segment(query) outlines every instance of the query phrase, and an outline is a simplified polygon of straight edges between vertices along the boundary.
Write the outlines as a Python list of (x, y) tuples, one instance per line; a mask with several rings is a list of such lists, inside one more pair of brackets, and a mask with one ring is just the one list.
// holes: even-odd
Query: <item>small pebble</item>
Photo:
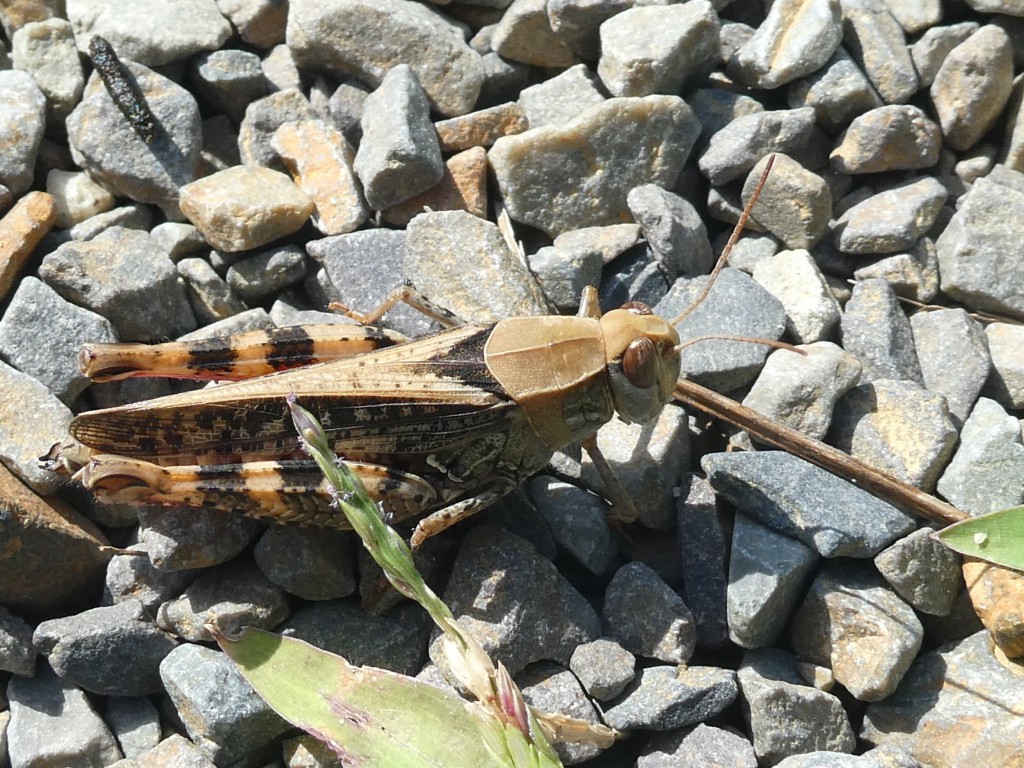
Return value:
[(597, 287), (601, 283), (602, 258), (600, 253), (593, 249), (546, 246), (528, 257), (528, 264), (547, 300), (561, 313), (574, 313), (578, 310), (582, 293), (587, 286)]
[(736, 699), (738, 691), (735, 672), (715, 667), (684, 666), (653, 666), (641, 670), (634, 681), (624, 691), (619, 700), (605, 710), (604, 719), (607, 724), (619, 730), (644, 730), (667, 731), (705, 721), (719, 714)]
[(33, 636), (33, 644), (60, 677), (88, 691), (102, 695), (141, 696), (160, 692), (162, 688), (158, 670), (161, 662), (178, 644), (174, 638), (157, 627), (147, 615), (140, 601), (130, 600), (107, 607), (94, 608), (74, 615), (42, 622), (37, 627)]
[(840, 172), (852, 174), (875, 173), (893, 170), (928, 168), (937, 164), (941, 145), (941, 134), (939, 126), (917, 107), (909, 105), (890, 105), (864, 112), (853, 120), (830, 156), (832, 166)]
[(905, 34), (895, 17), (889, 11), (884, 0), (843, 0), (841, 5), (844, 31), (844, 42), (853, 57), (860, 65), (885, 103), (897, 104), (906, 103), (919, 88), (918, 77), (907, 47)]
[(158, 711), (149, 698), (144, 696), (132, 697), (116, 695), (107, 697), (104, 713), (104, 720), (112, 732), (126, 758), (135, 758), (156, 747), (160, 743), (161, 729)]
[[(594, 705), (588, 698), (579, 681), (572, 672), (556, 664), (541, 661), (520, 674), (515, 681), (522, 692), (524, 701), (536, 710), (546, 712), (556, 712), (562, 715), (593, 724), (602, 722)], [(571, 765), (597, 757), (603, 751), (596, 743), (578, 742), (562, 742), (552, 745), (563, 763)]]
[(521, 106), (515, 102), (508, 102), (489, 108), (434, 123), (441, 151), (445, 153), (455, 152), (475, 147), (490, 147), (500, 136), (513, 135), (523, 132), (529, 127), (525, 114)]
[(798, 157), (809, 141), (815, 118), (815, 110), (809, 106), (797, 109), (759, 112), (739, 116), (713, 135), (698, 162), (699, 169), (715, 188), (747, 174), (763, 157), (774, 152)]
[(812, 577), (818, 558), (814, 551), (797, 540), (776, 532), (743, 514), (737, 514), (732, 534), (727, 605), (730, 640), (743, 648), (769, 647), (779, 639), (794, 613)]
[(470, 112), (480, 92), (484, 75), (481, 57), (466, 44), (461, 28), (430, 7), (398, 0), (344, 0), (326, 5), (316, 0), (294, 0), (289, 5), (287, 37), (297, 64), (302, 67), (355, 74), (361, 81), (376, 87), (389, 70), (403, 62), (413, 65), (417, 79), (438, 111), (446, 117)]
[(387, 223), (397, 226), (406, 226), (416, 216), (426, 211), (464, 210), (480, 218), (486, 218), (488, 207), (487, 176), (488, 176), (486, 151), (481, 147), (475, 147), (454, 155), (445, 162), (445, 169), (440, 181), (428, 190), (384, 211), (383, 218)]
[(390, 70), (377, 89), (365, 101), (361, 121), (363, 135), (353, 162), (353, 169), (362, 183), (367, 202), (373, 210), (382, 210), (402, 202), (433, 187), (441, 180), (444, 170), (437, 133), (430, 120), (428, 100), (412, 69), (405, 64)]
[(858, 116), (882, 105), (882, 101), (865, 74), (843, 47), (839, 47), (821, 69), (791, 84), (787, 91), (787, 101), (790, 108), (814, 107), (820, 125), (831, 133), (839, 132)]
[(256, 302), (298, 283), (306, 276), (306, 266), (305, 255), (297, 245), (284, 245), (264, 249), (240, 261), (235, 262), (228, 270), (225, 279), (233, 292), (245, 302)]
[(934, 26), (924, 32), (918, 40), (910, 46), (911, 56), (922, 87), (930, 87), (944, 60), (951, 51), (970, 37), (980, 26), (971, 20), (944, 26)]
[(930, 93), (946, 143), (955, 150), (966, 150), (975, 144), (991, 128), (1009, 98), (1013, 77), (1013, 63), (1010, 40), (1006, 32), (996, 25), (986, 25), (979, 29), (946, 56), (930, 88)]
[(827, 564), (819, 573), (790, 625), (790, 640), (795, 651), (802, 659), (830, 667), (835, 677), (856, 699), (863, 701), (879, 701), (892, 694), (915, 658), (923, 638), (923, 629), (912, 608), (893, 592), (872, 568), (860, 563)]
[(0, 145), (5, 149), (0, 155), (0, 183), (15, 196), (20, 196), (29, 190), (38, 151), (45, 127), (47, 99), (29, 72), (9, 69), (0, 71), (0, 89), (5, 95), (0, 110)]
[(733, 768), (757, 768), (757, 760), (752, 745), (744, 738), (731, 730), (710, 726), (702, 723), (693, 728), (681, 729), (652, 740), (641, 756), (637, 759), (636, 768), (675, 768), (680, 765), (704, 768), (714, 768), (718, 765)]
[(345, 531), (321, 530), (283, 526), (272, 526), (267, 529), (256, 544), (253, 554), (257, 566), (271, 582), (291, 594), (306, 600), (328, 600), (346, 597), (355, 591), (356, 583), (353, 570), (355, 563), (352, 535)]
[[(838, 48), (843, 38), (839, 0), (814, 0), (810, 2), (791, 1), (776, 2), (770, 8), (765, 19), (753, 35), (736, 53), (730, 62), (741, 81), (757, 89), (773, 89), (821, 69)], [(794, 25), (799, 25), (800, 35), (793, 34)]]
[(837, 697), (803, 684), (796, 670), (796, 660), (788, 653), (774, 648), (746, 652), (736, 675), (740, 690), (743, 715), (753, 738), (753, 745), (759, 764), (776, 764), (788, 756), (821, 750), (852, 752), (857, 743), (847, 715)]
[(619, 568), (606, 589), (603, 611), (603, 621), (611, 637), (620, 642), (625, 649), (636, 655), (677, 664), (685, 663), (693, 653), (696, 643), (696, 633), (692, 614), (680, 596), (669, 588), (653, 569), (639, 562), (634, 562)]
[(185, 569), (179, 570), (160, 570), (156, 568), (145, 550), (138, 544), (133, 544), (130, 549), (134, 554), (115, 555), (110, 560), (106, 570), (104, 593), (104, 604), (110, 605), (130, 600), (139, 601), (150, 615), (154, 616), (159, 605), (178, 596), (196, 576), (196, 572)]
[(898, 509), (825, 471), (781, 451), (707, 454), (700, 463), (713, 487), (744, 512), (780, 532), (798, 539), (824, 557), (872, 557), (895, 540), (915, 529), (913, 519)]
[(268, 48), (285, 41), (285, 25), (287, 18), (287, 6), (274, 0), (218, 0), (217, 6), (245, 42), (257, 48)]
[(930, 237), (924, 236), (908, 251), (879, 259), (853, 271), (855, 281), (863, 282), (875, 278), (885, 280), (896, 294), (923, 303), (931, 302), (939, 292), (939, 267), (937, 251), (935, 243)]
[(1024, 504), (1024, 441), (1019, 420), (1009, 414), (995, 401), (983, 397), (978, 400), (964, 424), (959, 436), (959, 446), (937, 484), (938, 493), (955, 506), (973, 516), (984, 514)]
[(991, 357), (991, 371), (985, 386), (985, 395), (1000, 403), (1005, 409), (1024, 409), (1024, 326), (1005, 323), (991, 323), (985, 327), (987, 347)]
[(198, 321), (205, 325), (244, 312), (247, 308), (244, 302), (232, 293), (231, 288), (215, 271), (208, 261), (200, 258), (186, 258), (177, 262), (177, 271), (184, 281), (191, 306)]
[(926, 177), (897, 186), (873, 196), (854, 206), (841, 215), (833, 226), (833, 237), (836, 247), (844, 253), (859, 254), (879, 254), (896, 252), (910, 248), (930, 229), (948, 196), (946, 189), (935, 178)]
[(607, 701), (617, 696), (635, 678), (635, 656), (613, 639), (601, 638), (591, 642), (579, 645), (574, 651), (570, 660), (570, 669), (576, 676), (588, 694), (601, 701)]
[(605, 97), (595, 83), (596, 77), (585, 64), (576, 64), (553, 77), (522, 89), (518, 96), (518, 103), (525, 115), (530, 128), (569, 123), (576, 119), (584, 110), (605, 101)]
[(206, 757), (218, 765), (229, 765), (252, 753), (266, 748), (292, 726), (275, 714), (245, 679), (237, 667), (220, 651), (198, 645), (185, 643), (179, 646), (166, 657), (160, 666), (160, 674), (171, 703), (193, 742)]
[(575, 486), (542, 475), (532, 479), (528, 484), (529, 495), (540, 514), (548, 523), (555, 541), (560, 550), (594, 576), (603, 577), (611, 574), (618, 562), (618, 550), (608, 525), (608, 506), (602, 499)]
[(993, 642), (1006, 657), (1018, 661), (1024, 656), (1024, 624), (1020, 608), (1024, 592), (1024, 579), (1020, 572), (969, 557), (963, 564), (963, 579), (966, 583), (970, 600), (976, 614), (990, 634)]
[[(751, 213), (756, 222), (791, 249), (810, 248), (827, 232), (832, 207), (832, 196), (829, 187), (820, 176), (805, 169), (801, 164), (784, 154), (776, 153), (772, 170)], [(767, 163), (766, 157), (751, 169), (743, 186), (742, 201), (745, 207), (754, 194)]]
[(247, 106), (268, 94), (258, 56), (250, 52), (234, 49), (226, 49), (203, 54), (192, 59), (189, 64), (189, 78), (197, 93), (209, 102), (216, 110), (225, 114), (237, 125), (245, 116)]
[[(258, 165), (277, 171), (284, 171), (285, 167), (272, 143), (276, 131), (285, 124), (290, 122), (318, 120), (319, 116), (301, 91), (293, 88), (274, 92), (261, 99), (249, 103), (237, 132), (237, 138), (230, 150), (236, 157), (224, 156), (229, 165)], [(218, 146), (215, 153), (222, 155), (227, 154)], [(236, 132), (231, 128), (229, 136)]]
[(835, 405), (829, 437), (829, 443), (880, 471), (929, 492), (934, 490), (936, 482), (952, 455), (957, 439), (957, 432), (943, 396), (910, 382), (881, 379), (851, 388)]
[(654, 94), (678, 94), (688, 84), (711, 69), (718, 55), (719, 20), (711, 3), (704, 0), (694, 0), (688, 3), (676, 5), (655, 5), (632, 7), (614, 16), (600, 26), (601, 54), (596, 71), (608, 90), (616, 97), (630, 96), (639, 97)]
[(172, 571), (207, 567), (232, 560), (254, 540), (263, 526), (254, 520), (238, 515), (231, 515), (179, 505), (167, 507), (142, 507), (139, 511), (139, 541), (157, 569)]
[[(925, 386), (928, 390), (944, 395), (954, 425), (961, 426), (973, 407), (993, 367), (993, 362), (990, 353), (991, 341), (987, 337), (994, 325), (984, 328), (961, 309), (943, 309), (935, 311), (916, 312), (910, 319), (914, 340)], [(1024, 334), (1019, 343), (1024, 347)]]
[(63, 18), (55, 17), (27, 23), (15, 33), (11, 42), (11, 55), (14, 69), (30, 73), (36, 84), (47, 98), (47, 120), (52, 124), (61, 124), (81, 97), (85, 79), (71, 24)]
[[(630, 219), (625, 197), (632, 188), (649, 182), (667, 188), (675, 181), (700, 131), (696, 117), (679, 97), (655, 95), (642, 98), (610, 99), (581, 113), (571, 124), (534, 128), (521, 134), (499, 138), (487, 155), (511, 219), (540, 229), (551, 236), (582, 227), (623, 223)], [(592, 206), (594, 198), (604, 201), (601, 207)]]
[[(32, 677), (35, 671), (38, 652), (32, 645), (33, 628), (19, 616), (9, 611), (6, 607), (0, 606), (0, 670), (24, 677)], [(632, 664), (630, 664), (630, 679), (632, 676)]]
[(685, 199), (654, 184), (647, 184), (635, 188), (627, 194), (627, 205), (663, 272), (670, 281), (684, 275), (690, 277), (709, 273), (715, 261), (705, 226), (696, 209)]
[(260, 67), (267, 90), (272, 92), (277, 91), (298, 90), (302, 88), (301, 74), (291, 50), (288, 46), (282, 43), (273, 47), (264, 57), (260, 63)]
[(707, 480), (694, 473), (686, 473), (682, 478), (677, 499), (677, 540), (683, 584), (683, 597), (695, 619), (698, 647), (723, 647), (728, 639), (727, 608), (727, 573), (729, 566), (729, 516), (718, 508), (713, 490)]
[(862, 365), (862, 380), (894, 379), (923, 384), (923, 379), (915, 347), (911, 325), (891, 288), (886, 282), (878, 279), (871, 279), (855, 285), (850, 299), (847, 303), (841, 321), (841, 333), (844, 350), (856, 356)]
[(829, 338), (841, 317), (841, 308), (809, 251), (800, 249), (783, 251), (760, 261), (753, 267), (752, 278), (781, 302), (786, 312), (786, 329), (790, 337), (799, 344), (812, 344)]
[(546, 0), (513, 0), (491, 32), (491, 49), (504, 58), (540, 67), (563, 68), (574, 64), (574, 58), (560, 37), (552, 30), (546, 10)]
[(46, 183), (46, 192), (53, 196), (56, 209), (56, 224), (58, 228), (67, 229), (95, 215), (109, 210), (114, 207), (115, 199), (105, 188), (95, 182), (86, 172), (68, 172), (55, 169), (48, 173)]
[(231, 252), (253, 249), (290, 234), (302, 227), (314, 211), (314, 202), (285, 175), (263, 167), (246, 165), (218, 172), (182, 187), (180, 201), (183, 212), (199, 230), (210, 245), (220, 250)]
[(924, 527), (899, 540), (875, 556), (873, 563), (895, 592), (916, 610), (928, 614), (944, 616), (949, 614), (964, 581), (960, 571), (961, 558), (951, 550), (933, 537), (935, 529)]

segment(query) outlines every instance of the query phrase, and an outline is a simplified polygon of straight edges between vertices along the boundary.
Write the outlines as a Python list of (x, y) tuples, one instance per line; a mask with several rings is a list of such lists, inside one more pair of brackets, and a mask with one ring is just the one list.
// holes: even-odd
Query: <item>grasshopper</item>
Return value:
[[(650, 421), (674, 398), (703, 407), (679, 379), (681, 343), (674, 325), (702, 300), (671, 322), (634, 303), (601, 315), (593, 287), (583, 293), (579, 316), (512, 317), (490, 325), (459, 325), (452, 315), (406, 288), (398, 291), (373, 312), (360, 318), (362, 326), (322, 325), (249, 333), (212, 341), (87, 346), (79, 356), (84, 372), (96, 381), (153, 375), (235, 380), (224, 385), (78, 415), (69, 426), (73, 442), (60, 447), (62, 463), (78, 468), (75, 476), (102, 501), (190, 505), (244, 513), (276, 522), (347, 528), (344, 516), (331, 508), (330, 491), (313, 462), (302, 453), (285, 400), (291, 394), (320, 421), (333, 447), (394, 521), (420, 519), (410, 541), (414, 545), (496, 502), (549, 463), (553, 453), (579, 440), (589, 449), (623, 520), (632, 516), (592, 438), (614, 415), (627, 422)], [(368, 327), (398, 301), (406, 301), (451, 328), (411, 342), (398, 334)], [(721, 269), (757, 198), (753, 195), (711, 277)]]

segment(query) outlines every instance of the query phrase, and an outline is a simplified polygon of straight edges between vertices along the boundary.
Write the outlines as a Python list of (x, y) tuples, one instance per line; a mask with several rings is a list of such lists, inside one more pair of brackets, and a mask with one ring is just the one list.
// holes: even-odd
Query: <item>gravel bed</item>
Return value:
[[(266, 627), (346, 656), (445, 686), (443, 658), (423, 612), (377, 590), (380, 575), (350, 533), (268, 525), (233, 513), (101, 503), (38, 464), (77, 414), (194, 387), (155, 378), (92, 385), (79, 370), (76, 353), (87, 342), (205, 339), (295, 325), (351, 322), (324, 309), (331, 300), (368, 311), (404, 281), (472, 323), (577, 311), (584, 286), (595, 286), (605, 310), (639, 300), (670, 319), (694, 302), (772, 152), (777, 159), (743, 238), (704, 303), (676, 326), (684, 341), (711, 334), (790, 341), (807, 354), (718, 339), (685, 348), (683, 374), (975, 515), (1024, 502), (1024, 83), (1024, 3), (1007, 0), (801, 0), (650, 3), (637, 0), (21, 0), (0, 9), (0, 766), (293, 768), (342, 764), (267, 708), (212, 642), (204, 624)], [(639, 513), (637, 523), (610, 529), (594, 465), (570, 447), (514, 495), (426, 543), (418, 554), (424, 572), (463, 622), (512, 673), (533, 705), (620, 728), (627, 736), (605, 753), (589, 744), (558, 745), (565, 764), (596, 768), (694, 766), (999, 766), (1017, 763), (1023, 738), (1024, 576), (960, 560), (935, 542), (924, 522), (811, 465), (671, 404), (651, 424), (608, 423), (597, 440)], [(400, 306), (383, 323), (411, 337), (438, 330), (436, 323)], [(523, 250), (511, 248), (498, 223), (503, 209)], [(106, 543), (147, 555), (111, 554)]]

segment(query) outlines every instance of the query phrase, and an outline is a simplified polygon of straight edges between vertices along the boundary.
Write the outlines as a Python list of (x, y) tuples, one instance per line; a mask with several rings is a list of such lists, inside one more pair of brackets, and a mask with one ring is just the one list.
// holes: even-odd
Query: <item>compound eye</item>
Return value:
[(622, 363), (623, 372), (630, 383), (637, 387), (645, 389), (651, 387), (657, 380), (657, 353), (654, 343), (648, 338), (642, 337), (636, 339), (630, 343), (623, 354)]

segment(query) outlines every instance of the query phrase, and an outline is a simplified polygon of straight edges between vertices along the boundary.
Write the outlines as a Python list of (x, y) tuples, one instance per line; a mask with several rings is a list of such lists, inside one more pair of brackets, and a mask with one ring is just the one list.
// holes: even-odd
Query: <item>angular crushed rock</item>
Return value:
[(692, 655), (696, 642), (696, 632), (691, 612), (681, 598), (669, 588), (653, 569), (639, 562), (633, 562), (622, 567), (613, 577), (606, 590), (602, 616), (609, 634), (627, 650), (637, 655), (672, 663), (685, 663)]

